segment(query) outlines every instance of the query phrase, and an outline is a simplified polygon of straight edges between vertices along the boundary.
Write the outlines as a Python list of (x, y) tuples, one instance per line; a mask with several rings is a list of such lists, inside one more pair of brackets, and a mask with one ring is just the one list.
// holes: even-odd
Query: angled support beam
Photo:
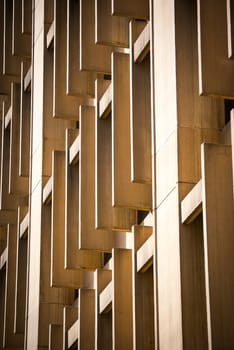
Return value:
[(181, 204), (181, 219), (182, 223), (190, 224), (193, 220), (195, 220), (202, 210), (202, 180), (200, 180), (192, 189), (182, 201)]
[(69, 165), (74, 165), (78, 162), (79, 158), (80, 144), (80, 135), (77, 135), (74, 141), (70, 147), (69, 148)]
[(48, 50), (49, 48), (53, 47), (54, 43), (54, 33), (55, 35), (54, 31), (55, 31), (54, 25), (54, 21), (53, 21), (49, 28), (49, 29), (46, 36), (46, 46)]
[(99, 103), (99, 118), (104, 119), (109, 116), (110, 112), (111, 114), (112, 95), (112, 85), (110, 81), (109, 84), (109, 85), (104, 93), (100, 98)]
[(7, 251), (7, 246), (4, 251), (2, 253), (0, 257), (0, 270), (4, 269), (3, 268), (6, 264), (7, 260), (7, 256), (8, 252)]
[(140, 34), (137, 39), (134, 43), (133, 48), (134, 62), (137, 63), (141, 63), (146, 57), (149, 54), (150, 50), (150, 22), (148, 22)]
[(52, 194), (52, 176), (51, 176), (46, 183), (43, 189), (43, 204), (49, 204), (51, 202)]
[(110, 311), (112, 307), (113, 293), (113, 285), (112, 280), (103, 290), (100, 294), (99, 297), (99, 312), (100, 314), (109, 312)]
[(79, 320), (77, 319), (68, 330), (68, 335), (67, 333), (68, 340), (68, 344), (67, 349), (69, 349), (73, 346), (78, 343), (79, 333), (78, 335), (79, 329)]
[(152, 266), (153, 262), (154, 248), (154, 239), (152, 234), (143, 244), (137, 251), (137, 272), (142, 271), (140, 272), (145, 272), (148, 268)]

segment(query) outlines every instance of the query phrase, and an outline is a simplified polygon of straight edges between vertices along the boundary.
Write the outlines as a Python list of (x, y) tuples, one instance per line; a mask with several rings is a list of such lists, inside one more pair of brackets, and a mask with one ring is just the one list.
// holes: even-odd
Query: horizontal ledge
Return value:
[(1, 271), (6, 263), (7, 259), (7, 253), (8, 251), (7, 246), (4, 251), (2, 253), (0, 257), (0, 269)]
[(51, 201), (52, 193), (52, 175), (47, 182), (43, 189), (43, 204), (47, 204)]
[(6, 129), (10, 123), (12, 119), (12, 107), (11, 105), (7, 112), (5, 116), (5, 122), (4, 126), (5, 128)]
[(32, 67), (30, 66), (25, 76), (24, 81), (24, 90), (25, 92), (30, 90), (31, 85), (32, 71)]
[(112, 93), (112, 83), (110, 83), (110, 84), (103, 95), (102, 96), (99, 101), (99, 118), (105, 119), (110, 113), (111, 111)]
[(72, 326), (68, 329), (68, 349), (72, 347), (76, 341), (78, 341), (79, 324), (79, 320), (76, 320)]
[(25, 232), (28, 230), (29, 224), (29, 213), (27, 213), (24, 218), (20, 224), (20, 239), (24, 237)]
[(80, 135), (78, 135), (75, 139), (71, 146), (70, 145), (69, 152), (69, 163), (70, 165), (75, 164), (77, 163), (79, 158), (80, 144)]
[(51, 47), (53, 43), (54, 39), (54, 21), (53, 21), (47, 33), (46, 37), (46, 41), (47, 49)]
[(134, 44), (134, 62), (137, 63), (141, 63), (145, 58), (148, 54), (150, 50), (150, 23), (149, 21), (137, 39)]
[(112, 307), (113, 288), (113, 285), (112, 280), (99, 295), (99, 313), (106, 313), (110, 311)]
[(182, 223), (184, 223), (188, 224), (195, 220), (202, 210), (202, 180), (200, 180), (192, 189), (182, 201), (181, 204), (181, 219)]
[(145, 272), (153, 263), (153, 258), (154, 248), (153, 250), (154, 244), (153, 239), (153, 235), (151, 235), (137, 251), (136, 256), (137, 254), (137, 272), (142, 271), (140, 272)]

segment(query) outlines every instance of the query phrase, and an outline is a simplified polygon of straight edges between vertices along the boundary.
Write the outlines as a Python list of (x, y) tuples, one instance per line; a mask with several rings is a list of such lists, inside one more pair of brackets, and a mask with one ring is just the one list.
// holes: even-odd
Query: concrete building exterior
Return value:
[(234, 350), (234, 91), (234, 7), (232, 1), (198, 0), (0, 0), (0, 117), (1, 130), (0, 155), (0, 349), (15, 350), (225, 350)]

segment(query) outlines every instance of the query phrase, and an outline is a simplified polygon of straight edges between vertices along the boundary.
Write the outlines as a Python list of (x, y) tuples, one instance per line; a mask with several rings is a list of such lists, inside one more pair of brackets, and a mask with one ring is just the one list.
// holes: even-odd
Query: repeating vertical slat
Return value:
[(23, 11), (22, 0), (13, 0), (13, 6), (12, 27), (12, 54), (15, 56), (19, 56), (25, 59), (30, 61), (31, 51), (31, 36), (23, 34), (22, 31), (22, 25), (24, 16), (23, 15)]
[(81, 51), (80, 42), (80, 10), (79, 1), (73, 0), (68, 0), (67, 3), (67, 71), (66, 90), (68, 94), (73, 95), (82, 96), (86, 96), (94, 97), (94, 80), (96, 76), (96, 73), (90, 72), (80, 72), (80, 49)]
[(150, 54), (140, 63), (134, 63), (134, 43), (136, 39), (141, 33), (145, 26), (145, 23), (133, 21), (131, 23), (131, 27), (130, 71), (130, 89), (131, 103), (130, 107), (131, 133), (131, 178), (133, 182), (147, 183), (151, 183), (152, 179), (152, 168), (151, 164), (152, 160), (151, 139), (151, 114), (150, 81)]
[(80, 70), (99, 72), (97, 73), (110, 73), (111, 69), (111, 48), (95, 44), (95, 0), (80, 0), (80, 60)]
[(14, 309), (15, 289), (16, 283), (15, 279), (16, 267), (16, 257), (17, 235), (17, 225), (8, 225), (7, 232), (7, 243), (8, 251), (7, 255), (6, 274), (5, 296), (4, 317), (4, 324), (3, 343), (4, 347), (8, 348), (15, 347), (23, 347), (23, 343), (24, 339), (23, 334), (14, 334)]
[(112, 57), (113, 90), (112, 109), (112, 180), (112, 205), (117, 206), (122, 206), (144, 210), (151, 209), (152, 201), (151, 186), (148, 184), (132, 183), (131, 178), (130, 129), (131, 131), (130, 122), (130, 58), (128, 54), (120, 53), (114, 53)]
[(95, 42), (99, 44), (121, 47), (129, 47), (129, 22), (127, 18), (118, 16), (111, 16), (111, 0), (95, 0)]
[(113, 349), (119, 349), (125, 347), (131, 349), (133, 346), (133, 330), (132, 297), (132, 267), (131, 250), (113, 249), (113, 274), (112, 278), (113, 284), (113, 296), (112, 309), (113, 315), (112, 326), (113, 338), (112, 343)]
[(89, 97), (80, 97), (70, 96), (66, 95), (66, 63), (67, 41), (67, 22), (66, 20), (67, 2), (64, 0), (60, 1), (55, 1), (54, 6), (54, 55), (53, 88), (53, 117), (63, 118), (68, 119), (78, 120), (79, 105), (86, 102), (85, 101)]
[(229, 190), (232, 186), (232, 171), (231, 150), (230, 146), (206, 144), (202, 147), (202, 176), (204, 181), (203, 192), (203, 209), (204, 215), (203, 220), (205, 265), (206, 287), (207, 319), (208, 331), (209, 349), (222, 347), (231, 348), (234, 342), (232, 327), (233, 321), (233, 315), (230, 311), (233, 307), (233, 279), (234, 271), (232, 261), (232, 255), (234, 242), (233, 237), (234, 228), (233, 211), (233, 193)]
[(51, 216), (52, 220), (51, 225), (51, 285), (59, 287), (81, 287), (84, 282), (84, 273), (80, 270), (65, 270), (64, 262), (64, 258), (65, 250), (64, 252), (65, 232), (65, 212), (64, 208), (65, 202), (65, 152), (59, 151), (53, 151), (53, 163), (52, 186), (52, 201)]
[(114, 232), (110, 230), (102, 230), (95, 229), (95, 111), (93, 107), (82, 107), (80, 115), (80, 153), (79, 162), (80, 166), (79, 179), (79, 245), (80, 249), (92, 249), (106, 251), (111, 251), (113, 246), (125, 246), (125, 234), (122, 232)]
[[(208, 0), (198, 0), (198, 36), (199, 80), (199, 92), (202, 94), (228, 97), (233, 99), (233, 83), (234, 65), (233, 60), (228, 58), (227, 43), (227, 14), (226, 1), (213, 3), (215, 2)], [(223, 23), (219, 28), (216, 23)]]
[[(127, 208), (118, 208), (112, 206), (112, 148), (111, 135), (112, 131), (111, 127), (112, 123), (112, 117), (111, 113), (107, 118), (101, 119), (98, 117), (100, 105), (99, 103), (99, 108), (96, 108), (95, 125), (95, 185), (96, 194), (95, 198), (96, 222), (96, 227), (102, 229), (110, 229), (126, 231), (130, 231), (132, 226), (136, 221), (136, 214), (135, 210)], [(101, 87), (106, 85), (106, 81), (97, 80), (96, 83), (96, 90), (97, 102), (99, 97), (100, 91), (102, 91)]]
[(132, 0), (127, 1), (121, 0), (112, 0), (112, 14), (120, 16), (124, 16), (132, 18), (145, 19), (149, 18), (149, 1), (147, 0), (136, 0), (138, 1)]
[(66, 155), (65, 178), (65, 267), (70, 269), (74, 269), (83, 268), (94, 270), (102, 265), (102, 255), (101, 253), (84, 250), (79, 249), (78, 238), (79, 238), (78, 234), (79, 218), (78, 220), (79, 212), (79, 161), (75, 164), (70, 165), (69, 163), (70, 156), (69, 147), (72, 143), (71, 140), (74, 140), (74, 136), (77, 136), (77, 130), (67, 130), (66, 135)]

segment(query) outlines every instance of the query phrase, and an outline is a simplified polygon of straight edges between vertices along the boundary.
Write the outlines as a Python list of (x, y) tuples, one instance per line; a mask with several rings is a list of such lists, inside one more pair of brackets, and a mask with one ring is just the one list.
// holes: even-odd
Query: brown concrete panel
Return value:
[(79, 289), (79, 299), (78, 314), (79, 323), (78, 336), (78, 349), (91, 350), (95, 348), (95, 291), (90, 289), (84, 290), (86, 289)]
[[(40, 304), (39, 313), (39, 328), (38, 345), (39, 350), (41, 346), (42, 348), (46, 347), (49, 348), (49, 332), (50, 324), (62, 325), (63, 317), (63, 305), (59, 304), (46, 303), (42, 303)], [(62, 337), (62, 327), (60, 330), (60, 341)], [(61, 350), (62, 348), (62, 343), (60, 342)]]
[(67, 35), (66, 29), (67, 27), (66, 15), (67, 7), (67, 1), (63, 0), (61, 1), (55, 1), (54, 8), (54, 60), (53, 89), (53, 117), (58, 118), (77, 120), (79, 119), (78, 113), (80, 105), (88, 103), (88, 96), (81, 97), (69, 96), (66, 93), (66, 71)]
[(112, 205), (134, 208), (140, 210), (149, 210), (152, 206), (152, 200), (151, 185), (147, 184), (131, 183), (131, 149), (130, 134), (131, 130), (130, 119), (130, 58), (128, 54), (118, 53), (113, 53), (112, 58), (113, 89), (112, 110), (112, 193)]
[(61, 325), (54, 324), (50, 324), (49, 327), (49, 350), (62, 350), (63, 348), (63, 326)]
[(122, 47), (129, 47), (129, 22), (127, 18), (118, 16), (111, 16), (111, 0), (95, 0), (95, 40), (96, 44), (100, 44), (104, 45)]
[(93, 107), (82, 107), (80, 113), (80, 137), (79, 176), (79, 248), (84, 249), (91, 249), (103, 251), (111, 251), (112, 247), (125, 245), (125, 234), (122, 232), (116, 232), (109, 230), (99, 230), (95, 229), (95, 111)]
[(232, 326), (233, 322), (233, 292), (234, 288), (233, 279), (234, 274), (233, 263), (233, 247), (234, 243), (233, 236), (234, 229), (233, 204), (233, 194), (230, 190), (232, 187), (232, 171), (231, 146), (208, 144), (202, 146), (202, 176), (204, 185), (202, 190), (203, 204), (203, 220), (204, 242), (205, 269), (206, 285), (206, 297), (209, 349), (216, 348), (229, 348), (233, 347), (234, 341), (233, 330)]
[(110, 74), (111, 70), (111, 54), (112, 48), (100, 45), (95, 43), (95, 0), (80, 0), (80, 69), (86, 71), (94, 71), (94, 72)]
[(67, 287), (65, 288), (59, 288), (51, 287), (51, 242), (51, 205), (42, 205), (41, 225), (42, 225), (41, 244), (40, 273), (40, 303), (57, 304), (69, 304), (73, 302), (73, 297), (74, 293), (72, 289)]
[(145, 0), (132, 0), (128, 1), (120, 0), (112, 0), (112, 15), (122, 16), (139, 19), (148, 19), (149, 17), (149, 1)]
[(131, 135), (131, 179), (133, 182), (146, 183), (151, 183), (152, 179), (151, 156), (152, 152), (151, 147), (151, 101), (150, 78), (150, 58), (149, 54), (141, 63), (134, 63), (134, 44), (135, 38), (140, 36), (145, 27), (145, 23), (134, 21), (132, 21), (130, 27), (130, 90), (130, 119), (131, 127), (130, 125)]
[(133, 309), (132, 300), (132, 254), (131, 250), (123, 249), (113, 249), (112, 253), (113, 255), (113, 267), (112, 274), (113, 288), (112, 317), (113, 315), (112, 326), (113, 337), (112, 344), (112, 349), (132, 349), (133, 345), (133, 314), (132, 307)]
[(96, 77), (96, 73), (92, 72), (82, 72), (78, 69), (80, 69), (80, 13), (79, 15), (80, 9), (79, 1), (73, 0), (69, 0), (67, 3), (67, 71), (66, 88), (67, 94), (71, 95), (84, 96), (94, 97), (94, 81)]
[(77, 288), (82, 286), (84, 282), (84, 272), (80, 270), (65, 270), (64, 262), (65, 248), (65, 178), (65, 152), (61, 151), (53, 151), (52, 193), (51, 226), (51, 286), (62, 287), (70, 287)]
[(78, 130), (66, 130), (66, 154), (65, 177), (65, 268), (70, 269), (76, 269), (83, 268), (93, 270), (103, 265), (102, 253), (84, 250), (79, 249), (78, 239), (79, 213), (79, 162), (70, 165), (69, 159), (70, 153), (69, 154), (70, 147), (75, 136), (77, 136)]
[(23, 7), (22, 0), (13, 0), (13, 6), (12, 27), (12, 54), (15, 56), (19, 56), (24, 59), (30, 61), (31, 55), (31, 36), (22, 33), (23, 13)]
[[(228, 97), (229, 98), (233, 98), (233, 87), (234, 65), (233, 60), (228, 58), (227, 44), (228, 40), (227, 35), (228, 32), (227, 27), (227, 14), (226, 1), (214, 3), (212, 0), (198, 0), (198, 48), (199, 70), (199, 90), (200, 94)], [(216, 23), (220, 23), (219, 27)]]
[[(98, 117), (100, 105), (99, 103), (99, 108), (96, 108), (95, 127), (95, 185), (96, 194), (95, 199), (96, 219), (96, 227), (99, 229), (108, 229), (126, 231), (130, 231), (132, 225), (136, 223), (136, 211), (128, 208), (118, 208), (112, 206), (112, 147), (111, 136), (112, 130), (111, 126), (112, 122), (111, 113), (107, 118), (101, 119)], [(106, 80), (96, 80), (96, 97), (98, 101), (101, 89), (102, 90), (101, 86), (106, 84)]]
[[(0, 68), (1, 66), (0, 73), (0, 92), (1, 98), (0, 96), (0, 101), (5, 97), (8, 95), (10, 95), (10, 78), (4, 75), (3, 72), (3, 55), (4, 45), (3, 47), (4, 40), (3, 42), (4, 36), (4, 20), (2, 17), (2, 20), (0, 22)], [(0, 6), (0, 13), (3, 14), (4, 12), (4, 3), (5, 2), (1, 1)], [(1, 106), (0, 108), (2, 108), (2, 106)], [(1, 104), (2, 105), (2, 101)]]
[(22, 0), (22, 24), (21, 28), (22, 34), (31, 35), (32, 31), (32, 15), (31, 17), (32, 9), (32, 2), (29, 0)]

